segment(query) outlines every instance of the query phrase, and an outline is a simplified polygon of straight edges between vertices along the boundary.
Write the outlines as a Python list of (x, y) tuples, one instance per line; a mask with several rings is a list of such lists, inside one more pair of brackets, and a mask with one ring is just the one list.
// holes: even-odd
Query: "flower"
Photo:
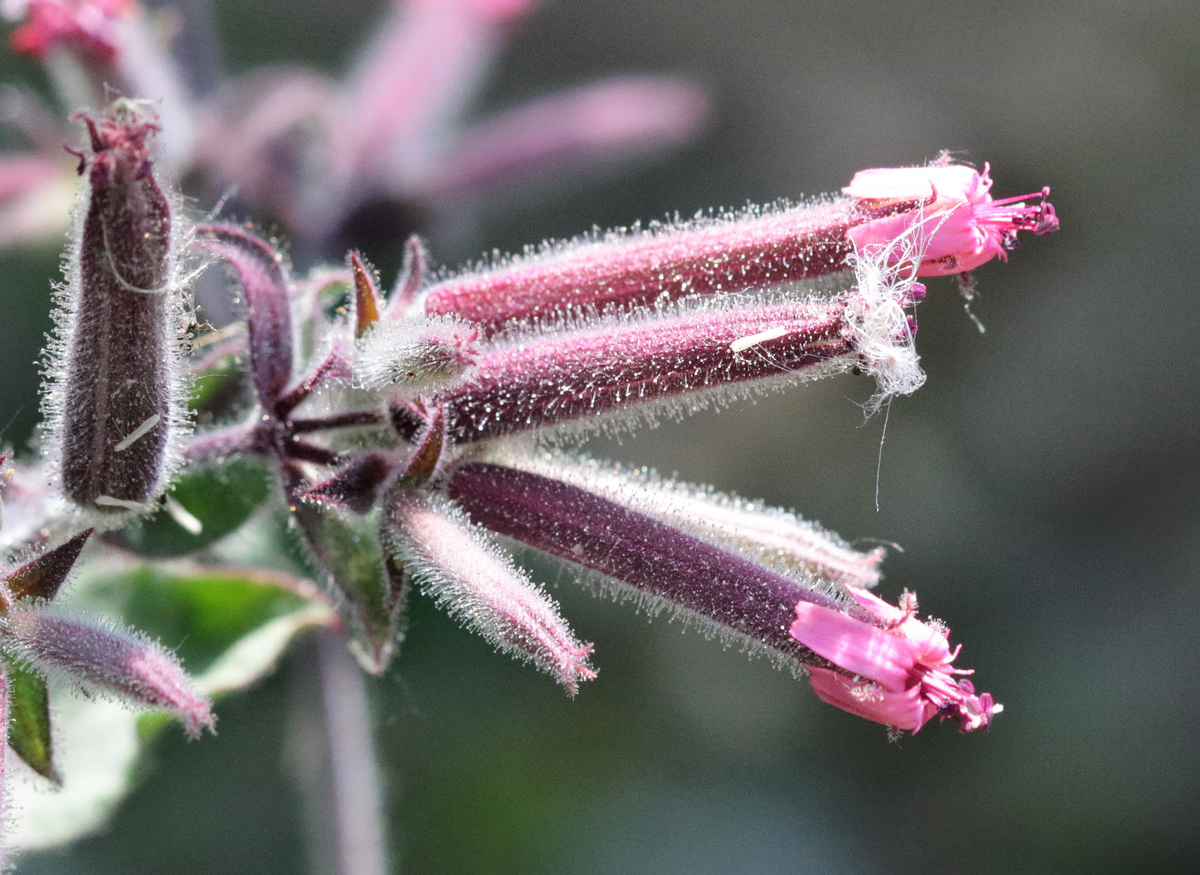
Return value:
[(869, 616), (868, 620), (806, 601), (796, 603), (796, 618), (789, 632), (792, 637), (838, 668), (810, 668), (810, 681), (819, 698), (854, 714), (899, 729), (918, 730), (934, 716), (954, 718), (966, 732), (985, 728), (1002, 707), (987, 693), (976, 696), (970, 681), (954, 679), (954, 675), (971, 674), (970, 670), (954, 668), (952, 664), (960, 648), (950, 649), (945, 628), (916, 619), (916, 597), (907, 593), (901, 598), (901, 607), (895, 607), (851, 583), (845, 589)]
[(548, 594), (510, 561), (483, 528), (471, 522), (463, 512), (444, 498), (418, 494), (402, 486), (390, 492), (387, 502), (387, 544), (440, 605), (503, 652), (527, 660), (555, 677), (572, 697), (577, 694), (580, 681), (596, 678), (596, 671), (587, 663), (593, 645), (579, 643)]
[[(997, 256), (1007, 261), (1007, 251), (1016, 247), (1018, 231), (1030, 231), (1039, 236), (1058, 231), (1059, 223), (1053, 207), (1047, 200), (1050, 190), (1047, 186), (1041, 192), (994, 201), (990, 193), (989, 165), (985, 163), (983, 173), (962, 165), (945, 164), (922, 167), (868, 169), (856, 173), (843, 193), (859, 201), (860, 208), (883, 210), (887, 214), (851, 228), (846, 233), (859, 252), (878, 247), (894, 247), (894, 242), (915, 230), (926, 246), (916, 271), (919, 276), (953, 275), (970, 271)], [(918, 208), (895, 212), (889, 209), (916, 200)], [(1026, 205), (1031, 199), (1039, 199), (1035, 205)], [(894, 261), (901, 257), (898, 247)]]
[(10, 34), (10, 46), (16, 53), (42, 58), (61, 45), (70, 45), (84, 56), (105, 63), (111, 62), (116, 55), (119, 38), (116, 32), (116, 20), (132, 11), (133, 0), (30, 0), (26, 3), (16, 2), (5, 11), (9, 18), (25, 17), (25, 21)]

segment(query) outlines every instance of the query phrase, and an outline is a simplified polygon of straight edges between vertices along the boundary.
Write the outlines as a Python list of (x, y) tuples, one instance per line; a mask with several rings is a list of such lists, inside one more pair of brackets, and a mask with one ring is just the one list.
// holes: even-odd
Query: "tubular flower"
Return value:
[(916, 272), (920, 276), (952, 275), (970, 271), (997, 256), (1007, 261), (1007, 251), (1016, 247), (1018, 231), (1030, 231), (1039, 236), (1057, 231), (1060, 225), (1053, 207), (1047, 200), (1050, 190), (1047, 186), (1040, 192), (995, 201), (990, 193), (989, 165), (985, 163), (982, 173), (963, 165), (868, 169), (856, 173), (843, 193), (860, 202), (860, 207), (881, 208), (910, 201), (919, 201), (919, 208), (883, 216), (850, 228), (847, 234), (858, 252), (889, 246), (914, 231), (926, 246)]
[(954, 678), (972, 671), (952, 667), (960, 648), (950, 649), (945, 628), (916, 619), (916, 598), (907, 593), (897, 608), (856, 586), (847, 583), (846, 590), (877, 624), (803, 600), (795, 608), (797, 618), (789, 630), (792, 637), (840, 669), (810, 668), (810, 680), (814, 690), (823, 701), (875, 722), (915, 732), (936, 715), (957, 720), (965, 732), (985, 728), (1002, 708), (989, 694), (975, 695), (972, 683)]
[(572, 697), (577, 694), (580, 681), (593, 679), (597, 672), (587, 663), (593, 646), (579, 643), (561, 616), (553, 599), (497, 550), (488, 535), (479, 527), (471, 524), (463, 513), (444, 499), (432, 499), (398, 488), (388, 497), (388, 545), (441, 605), (500, 650), (526, 660), (555, 677)]

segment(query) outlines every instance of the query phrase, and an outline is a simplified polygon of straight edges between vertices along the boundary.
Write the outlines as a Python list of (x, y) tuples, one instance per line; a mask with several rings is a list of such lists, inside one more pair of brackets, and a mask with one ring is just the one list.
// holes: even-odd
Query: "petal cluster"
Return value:
[(908, 596), (903, 607), (894, 607), (861, 588), (848, 584), (846, 589), (867, 615), (867, 619), (804, 601), (796, 604), (796, 620), (789, 631), (792, 637), (838, 668), (813, 667), (809, 672), (813, 689), (822, 700), (862, 717), (899, 729), (916, 731), (935, 716), (957, 720), (965, 732), (985, 728), (1002, 708), (988, 693), (976, 695), (971, 682), (954, 678), (972, 671), (953, 667), (959, 648), (951, 650), (945, 628), (917, 620), (915, 598)]
[[(915, 245), (925, 245), (916, 271), (919, 276), (953, 275), (972, 270), (997, 256), (1006, 261), (1008, 250), (1015, 247), (1019, 230), (1045, 236), (1060, 227), (1053, 206), (1047, 201), (1049, 187), (1037, 193), (995, 201), (990, 193), (992, 184), (987, 163), (982, 173), (964, 165), (947, 164), (938, 166), (870, 169), (858, 172), (842, 192), (858, 201), (861, 209), (877, 209), (885, 214), (849, 229), (848, 235), (860, 253), (875, 248), (893, 248), (898, 262), (902, 251), (894, 243), (916, 236)], [(913, 209), (892, 209), (912, 203)]]

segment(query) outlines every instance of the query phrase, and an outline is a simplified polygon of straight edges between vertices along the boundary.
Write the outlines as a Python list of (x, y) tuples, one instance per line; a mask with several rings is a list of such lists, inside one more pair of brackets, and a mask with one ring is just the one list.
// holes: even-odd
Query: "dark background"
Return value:
[[(492, 107), (613, 72), (657, 71), (687, 74), (708, 86), (716, 109), (704, 136), (678, 154), (611, 181), (546, 196), (486, 216), (476, 235), (433, 251), (442, 263), (602, 225), (836, 190), (859, 168), (925, 162), (944, 149), (993, 168), (997, 197), (1052, 187), (1064, 229), (978, 271), (980, 336), (950, 280), (934, 280), (918, 315), (927, 386), (893, 406), (882, 458), (879, 513), (873, 502), (882, 420), (861, 421), (867, 383), (844, 377), (591, 449), (798, 510), (848, 536), (896, 540), (881, 593), (893, 600), (905, 586), (966, 645), (960, 660), (1007, 707), (988, 735), (962, 736), (945, 724), (890, 744), (883, 728), (820, 704), (805, 685), (702, 638), (582, 594), (566, 574), (542, 565), (580, 637), (595, 642), (601, 676), (571, 702), (545, 677), (502, 658), (419, 599), (401, 658), (390, 676), (373, 684), (397, 864), (410, 872), (879, 872), (1192, 871), (1200, 862), (1197, 721), (1197, 376), (1197, 136), (1200, 125), (1200, 7), (1193, 2), (803, 3), (793, 0), (560, 2), (547, 2), (505, 55), (482, 104)], [(221, 705), (221, 736), (188, 747), (174, 740), (108, 833), (68, 853), (29, 857), (20, 872), (297, 872), (304, 864), (303, 828), (284, 762), (290, 700), (311, 689), (295, 661), (253, 694)], [(382, 5), (355, 0), (301, 7), (291, 0), (215, 4), (231, 70), (285, 58), (341, 66)], [(2, 256), (0, 420), (15, 416), (5, 439), (21, 441), (34, 423), (36, 364), (57, 254)]]

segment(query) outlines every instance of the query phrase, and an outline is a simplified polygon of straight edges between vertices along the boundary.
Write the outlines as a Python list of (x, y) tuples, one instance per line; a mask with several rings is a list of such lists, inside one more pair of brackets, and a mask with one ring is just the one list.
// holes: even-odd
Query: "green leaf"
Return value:
[(264, 460), (240, 456), (224, 463), (202, 467), (182, 475), (166, 501), (171, 504), (147, 519), (105, 536), (106, 542), (143, 556), (158, 558), (181, 556), (200, 550), (239, 528), (268, 498), (272, 481)]
[(402, 570), (386, 559), (379, 540), (378, 513), (362, 517), (325, 505), (302, 501), (295, 509), (295, 517), (311, 551), (313, 563), (345, 597), (352, 614), (356, 642), (353, 650), (364, 670), (381, 675), (392, 658), (399, 633), (398, 626), (407, 601), (408, 589)]
[(5, 668), (9, 684), (9, 702), (10, 714), (8, 732), (8, 742), (15, 753), (37, 773), (57, 784), (60, 780), (53, 763), (51, 728), (51, 722), (46, 684), (40, 676), (6, 659)]
[(136, 730), (137, 716), (114, 701), (85, 699), (79, 696), (57, 696), (55, 707), (55, 731), (59, 745), (70, 752), (61, 765), (62, 787), (56, 792), (48, 793), (27, 781), (12, 781), (9, 787), (11, 808), (20, 814), (13, 819), (6, 841), (12, 848), (26, 850), (51, 847), (68, 842), (100, 829), (130, 789), (137, 769), (140, 746)]
[(110, 566), (103, 572), (90, 574), (79, 595), (90, 604), (121, 617), (133, 626), (176, 649), (184, 665), (193, 676), (207, 671), (231, 649), (258, 631), (281, 618), (302, 619), (302, 627), (336, 623), (332, 606), (313, 584), (279, 572), (233, 567), (207, 567), (183, 564), (177, 566), (144, 564), (126, 568)]

